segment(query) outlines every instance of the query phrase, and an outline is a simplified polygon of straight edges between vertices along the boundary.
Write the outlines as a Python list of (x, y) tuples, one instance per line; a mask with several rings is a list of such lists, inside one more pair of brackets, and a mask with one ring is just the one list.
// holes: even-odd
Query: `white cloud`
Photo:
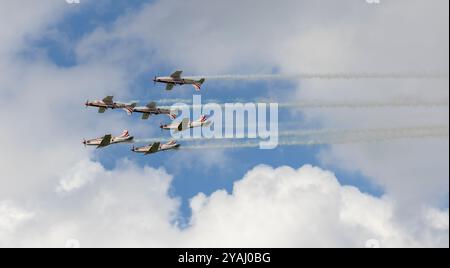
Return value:
[(449, 228), (449, 210), (443, 211), (433, 208), (432, 208), (427, 211), (427, 219), (432, 227), (438, 230), (448, 230)]
[[(0, 57), (0, 70), (3, 74), (0, 78), (0, 120), (2, 124), (0, 135), (0, 199), (9, 199), (30, 202), (49, 191), (53, 191), (58, 178), (69, 172), (73, 166), (90, 156), (91, 152), (81, 146), (82, 139), (98, 137), (107, 133), (118, 134), (124, 129), (134, 130), (133, 134), (145, 133), (151, 136), (152, 130), (150, 125), (142, 125), (134, 127), (134, 123), (127, 120), (118, 120), (124, 115), (119, 113), (109, 113), (99, 120), (95, 111), (84, 109), (83, 104), (87, 98), (100, 99), (107, 95), (115, 95), (118, 99), (122, 96), (126, 98), (128, 93), (124, 90), (134, 78), (126, 76), (126, 67), (101, 64), (93, 62), (68, 68), (59, 68), (44, 56), (25, 58), (21, 53), (33, 40), (45, 37), (46, 28), (51, 28), (61, 16), (74, 8), (62, 1), (26, 1), (30, 4), (21, 1), (13, 2), (7, 1), (0, 4), (1, 12), (9, 11), (7, 17), (11, 19), (11, 23), (21, 25), (12, 33), (1, 37), (0, 50), (7, 51), (8, 57)], [(2, 28), (11, 24), (0, 23)], [(1, 21), (6, 21), (4, 16)]]
[[(353, 187), (340, 185), (333, 173), (307, 165), (296, 170), (289, 167), (272, 168), (267, 166), (259, 166), (250, 171), (240, 180), (236, 182), (231, 193), (220, 190), (209, 195), (199, 194), (191, 200), (193, 215), (189, 226), (183, 230), (176, 227), (180, 203), (177, 199), (169, 196), (172, 177), (164, 171), (146, 167), (140, 168), (125, 159), (115, 170), (97, 172), (89, 187), (80, 188), (72, 195), (61, 196), (56, 194), (50, 198), (59, 204), (36, 214), (31, 225), (27, 213), (6, 211), (6, 220), (20, 220), (21, 225), (14, 224), (14, 229), (5, 229), (16, 233), (15, 239), (8, 241), (14, 246), (32, 246), (63, 247), (68, 239), (76, 238), (85, 247), (275, 247), (364, 247), (369, 239), (377, 239), (383, 247), (399, 247), (448, 246), (448, 211), (444, 212), (434, 209), (425, 209), (418, 214), (424, 220), (419, 234), (395, 220), (393, 200), (372, 197)], [(3, 223), (5, 216), (2, 209), (1, 218)], [(77, 165), (81, 172), (84, 165)], [(99, 165), (93, 162), (89, 165)]]
[[(15, 233), (17, 228), (21, 226), (25, 222), (33, 218), (34, 214), (27, 211), (17, 207), (10, 201), (0, 201), (0, 240), (5, 242), (12, 238), (11, 236)], [(0, 246), (2, 246), (1, 242)]]
[(103, 168), (99, 163), (95, 163), (86, 160), (79, 163), (73, 168), (65, 175), (63, 177), (60, 181), (58, 186), (57, 191), (62, 193), (67, 192), (67, 193), (76, 190), (85, 186), (93, 181), (98, 175), (100, 173), (104, 172)]
[[(406, 228), (395, 220), (392, 200), (383, 198), (379, 199), (363, 193), (353, 187), (340, 185), (332, 173), (308, 165), (297, 170), (287, 167), (275, 169), (264, 166), (253, 168), (242, 180), (236, 183), (231, 194), (219, 190), (208, 197), (200, 193), (190, 202), (193, 210), (192, 227), (187, 231), (193, 235), (190, 245), (229, 247), (237, 246), (256, 247), (363, 247), (369, 239), (376, 239), (385, 247), (418, 246), (439, 246), (430, 238), (426, 240), (419, 240)], [(422, 231), (427, 233), (433, 225), (433, 221), (424, 223)], [(439, 238), (444, 237), (448, 230), (444, 228), (440, 234), (434, 234)], [(445, 213), (434, 211), (440, 217), (445, 217)], [(440, 246), (446, 246), (449, 240), (443, 242)]]
[(3, 58), (6, 56), (10, 56), (20, 49), (24, 48), (25, 43), (27, 40), (23, 37), (32, 38), (36, 38), (38, 34), (42, 32), (49, 23), (55, 22), (62, 17), (67, 9), (62, 8), (67, 5), (64, 1), (44, 0), (37, 1), (29, 0), (23, 0), (19, 1), (2, 1), (0, 4), (0, 17), (2, 21), (0, 25), (0, 40), (2, 40), (0, 47), (0, 54)]
[(402, 210), (410, 212), (405, 214), (413, 214), (417, 207), (425, 203), (436, 205), (442, 203), (448, 192), (449, 183), (448, 176), (448, 142), (436, 141), (419, 141), (412, 139), (388, 144), (382, 144), (378, 143), (359, 145), (335, 146), (323, 151), (319, 157), (323, 163), (329, 166), (340, 167), (346, 170), (357, 170), (361, 171), (368, 176), (375, 182), (385, 187), (389, 191), (389, 195), (394, 198)]

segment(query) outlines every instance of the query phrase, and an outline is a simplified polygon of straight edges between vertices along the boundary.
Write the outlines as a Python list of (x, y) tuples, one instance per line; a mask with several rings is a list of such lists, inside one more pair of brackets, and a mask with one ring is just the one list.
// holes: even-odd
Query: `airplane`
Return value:
[(103, 137), (95, 139), (88, 140), (84, 140), (83, 143), (86, 146), (97, 146), (97, 148), (103, 148), (108, 146), (112, 144), (123, 143), (130, 143), (132, 142), (134, 138), (133, 136), (129, 136), (129, 134), (128, 130), (124, 130), (122, 134), (120, 136), (116, 137), (112, 137), (112, 135), (108, 134)]
[(137, 106), (137, 102), (127, 103), (114, 102), (113, 100), (114, 96), (107, 96), (107, 97), (100, 101), (86, 101), (85, 106), (87, 107), (91, 106), (92, 107), (97, 107), (99, 108), (98, 112), (100, 113), (104, 113), (107, 109), (122, 109), (126, 111), (128, 115), (132, 115), (133, 109)]
[(133, 112), (142, 113), (142, 119), (145, 120), (149, 118), (152, 114), (157, 115), (161, 114), (165, 114), (167, 115), (173, 120), (178, 116), (174, 114), (172, 114), (170, 109), (159, 108), (157, 107), (155, 102), (151, 102), (144, 107), (137, 107), (133, 108)]
[(210, 125), (212, 123), (208, 119), (206, 115), (202, 115), (198, 120), (191, 122), (188, 118), (184, 118), (181, 122), (176, 122), (169, 124), (160, 126), (161, 129), (170, 130), (175, 130), (175, 132), (180, 132), (191, 128), (200, 127), (206, 127)]
[(147, 155), (159, 152), (164, 151), (175, 149), (177, 149), (181, 146), (175, 141), (173, 140), (165, 144), (162, 144), (159, 142), (154, 143), (147, 146), (140, 147), (136, 148), (133, 145), (132, 151), (136, 153), (144, 153), (144, 155)]
[(205, 79), (203, 78), (199, 80), (190, 79), (184, 78), (181, 77), (182, 71), (176, 71), (168, 77), (155, 77), (153, 81), (156, 83), (158, 82), (167, 84), (166, 89), (168, 91), (172, 90), (174, 86), (179, 85), (192, 84), (196, 91), (200, 91), (201, 87), (201, 86), (205, 81)]

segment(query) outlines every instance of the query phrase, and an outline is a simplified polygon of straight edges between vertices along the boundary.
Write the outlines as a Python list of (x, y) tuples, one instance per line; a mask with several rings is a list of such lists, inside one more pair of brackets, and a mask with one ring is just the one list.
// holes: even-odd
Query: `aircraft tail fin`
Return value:
[(178, 143), (174, 140), (172, 140), (167, 143), (165, 144), (169, 146), (175, 145)]
[(121, 135), (120, 137), (123, 138), (125, 138), (129, 137), (129, 131), (128, 130), (124, 130)]
[(205, 79), (203, 78), (201, 79), (197, 81), (196, 81), (192, 84), (196, 91), (200, 91), (201, 89), (202, 84), (205, 82)]
[(198, 122), (203, 123), (207, 121), (208, 117), (206, 115), (202, 115), (197, 121)]
[(177, 115), (172, 113), (168, 114), (168, 116), (172, 119), (170, 120), (175, 120), (177, 117)]
[(125, 108), (122, 109), (128, 114), (126, 115), (132, 115), (132, 114), (134, 110), (134, 108), (129, 106)]
[(122, 109), (129, 115), (132, 115), (133, 111), (134, 113), (134, 109), (138, 104), (137, 102), (133, 102), (133, 103), (126, 105), (127, 106)]

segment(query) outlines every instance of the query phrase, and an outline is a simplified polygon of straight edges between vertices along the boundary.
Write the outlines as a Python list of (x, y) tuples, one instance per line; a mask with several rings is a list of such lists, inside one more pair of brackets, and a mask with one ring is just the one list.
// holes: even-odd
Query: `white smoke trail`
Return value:
[(337, 73), (310, 73), (288, 74), (261, 74), (239, 75), (227, 74), (229, 75), (214, 75), (194, 76), (186, 77), (192, 79), (199, 79), (204, 78), (207, 80), (247, 80), (251, 81), (262, 80), (283, 80), (306, 79), (319, 79), (323, 80), (346, 79), (449, 79), (449, 73), (416, 72), (388, 72), (384, 73), (380, 72), (339, 72)]
[[(280, 146), (310, 146), (315, 145), (338, 144), (366, 143), (377, 142), (384, 142), (403, 139), (445, 138), (449, 138), (449, 126), (441, 126), (439, 127), (422, 127), (410, 128), (384, 129), (348, 130), (340, 132), (330, 132), (321, 137), (314, 137), (314, 138), (306, 136), (302, 137), (290, 137), (286, 139), (281, 139), (278, 144)], [(259, 141), (246, 141), (244, 142), (237, 142), (205, 143), (188, 145), (180, 148), (189, 149), (221, 149), (244, 148), (256, 148), (260, 146)]]
[(346, 102), (330, 102), (320, 101), (302, 102), (280, 103), (279, 106), (281, 108), (290, 108), (305, 109), (312, 108), (310, 109), (319, 108), (374, 108), (397, 107), (432, 107), (449, 106), (449, 100), (435, 101), (423, 101), (405, 100), (403, 101), (389, 101), (367, 102), (362, 101)]
[[(354, 143), (376, 141), (391, 140), (407, 138), (444, 138), (449, 136), (449, 126), (419, 126), (417, 127), (393, 128), (363, 129), (334, 129), (312, 130), (296, 130), (279, 132), (279, 145), (312, 145), (327, 144)], [(252, 139), (256, 142), (232, 142), (212, 143), (212, 141), (223, 140), (238, 140), (238, 138), (220, 137), (210, 139), (206, 139), (202, 137), (185, 137), (178, 141), (197, 143), (202, 140), (202, 144), (194, 144), (187, 147), (211, 147), (215, 148), (223, 146), (226, 148), (237, 146), (245, 147), (250, 146), (250, 147), (259, 146), (259, 139)], [(164, 138), (151, 138), (135, 140), (136, 143), (143, 143), (164, 142)]]
[[(322, 101), (313, 101), (291, 102), (278, 103), (279, 108), (312, 109), (325, 108), (331, 109), (336, 108), (359, 109), (369, 108), (404, 107), (425, 107), (423, 108), (430, 107), (430, 108), (437, 107), (442, 107), (449, 106), (449, 100), (447, 99), (445, 100), (434, 101), (418, 100), (410, 100), (364, 101), (344, 101), (340, 102)], [(192, 105), (192, 100), (186, 100), (178, 99), (172, 103), (185, 103), (191, 108), (202, 108), (205, 104), (199, 105)], [(184, 108), (181, 106), (173, 105), (171, 106), (161, 106), (161, 108), (172, 109), (176, 110)], [(255, 103), (271, 103), (271, 100), (262, 100)], [(225, 107), (225, 103), (218, 103), (221, 107)], [(241, 103), (248, 103), (243, 101), (238, 102)], [(160, 103), (169, 103), (167, 102), (157, 102)], [(204, 102), (207, 103), (214, 103), (212, 102)], [(236, 102), (228, 102), (231, 103), (238, 103)]]

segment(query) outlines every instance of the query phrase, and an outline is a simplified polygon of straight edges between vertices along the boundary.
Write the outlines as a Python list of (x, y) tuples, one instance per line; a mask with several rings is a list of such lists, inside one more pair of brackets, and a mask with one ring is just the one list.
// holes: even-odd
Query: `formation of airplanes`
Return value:
[[(104, 113), (109, 109), (122, 109), (129, 115), (136, 113), (142, 114), (142, 120), (148, 119), (153, 115), (167, 115), (171, 120), (175, 120), (178, 116), (169, 109), (157, 106), (156, 102), (151, 102), (144, 106), (139, 107), (137, 102), (124, 103), (114, 101), (114, 96), (108, 96), (101, 100), (91, 101), (87, 100), (84, 106), (98, 108), (98, 113)], [(183, 71), (177, 71), (166, 77), (155, 77), (153, 82), (167, 84), (165, 89), (169, 91), (178, 85), (192, 85), (196, 91), (200, 91), (202, 85), (205, 81), (204, 78), (197, 80), (181, 77)], [(134, 143), (134, 137), (130, 135), (128, 130), (124, 130), (120, 136), (112, 136), (110, 133), (101, 137), (82, 141), (85, 146), (95, 146), (98, 148), (103, 148), (114, 144), (125, 143)], [(159, 126), (163, 130), (172, 130), (175, 132), (179, 132), (198, 127), (207, 127), (212, 123), (206, 115), (202, 115), (198, 120), (192, 121), (185, 117), (181, 122), (174, 122)], [(177, 149), (181, 146), (174, 139), (166, 143), (156, 142), (146, 146), (138, 147), (132, 146), (132, 152), (139, 153), (146, 155)]]

